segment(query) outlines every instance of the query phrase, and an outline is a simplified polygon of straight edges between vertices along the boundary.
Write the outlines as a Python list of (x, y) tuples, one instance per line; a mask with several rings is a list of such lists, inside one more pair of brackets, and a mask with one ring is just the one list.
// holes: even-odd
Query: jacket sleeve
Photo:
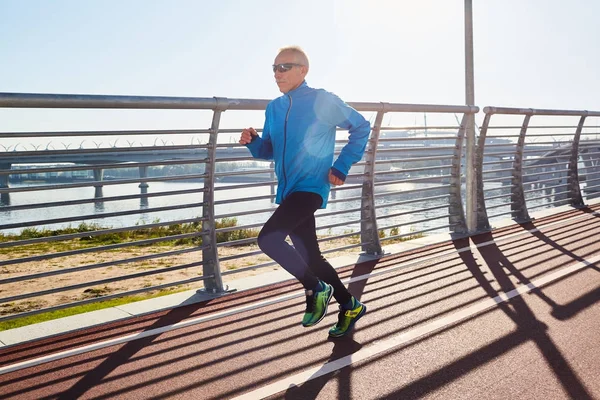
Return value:
[(328, 109), (331, 118), (330, 122), (336, 126), (349, 130), (349, 139), (347, 144), (342, 148), (341, 152), (333, 165), (332, 173), (339, 178), (345, 181), (351, 166), (362, 158), (364, 153), (371, 129), (370, 124), (363, 116), (335, 95), (331, 94), (331, 105)]
[(262, 136), (255, 136), (252, 141), (248, 144), (246, 146), (250, 151), (253, 157), (256, 158), (268, 160), (273, 160), (273, 148), (271, 140), (270, 132), (269, 115), (269, 106), (265, 113), (265, 121), (263, 129)]

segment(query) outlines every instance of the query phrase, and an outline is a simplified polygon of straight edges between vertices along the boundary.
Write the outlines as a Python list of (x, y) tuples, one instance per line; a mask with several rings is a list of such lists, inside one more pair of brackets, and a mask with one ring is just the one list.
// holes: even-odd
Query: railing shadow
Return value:
[[(28, 370), (12, 380), (32, 380), (32, 384), (10, 393), (17, 395), (33, 395), (46, 387), (71, 385), (59, 398), (75, 398), (96, 393), (98, 386), (107, 385), (109, 391), (102, 394), (103, 398), (115, 398), (133, 396), (154, 385), (162, 385), (173, 379), (191, 376), (196, 378), (173, 386), (163, 393), (148, 396), (182, 396), (201, 390), (207, 390), (205, 398), (223, 398), (236, 395), (294, 373), (353, 354), (365, 345), (350, 335), (327, 346), (323, 336), (327, 329), (303, 330), (298, 328), (297, 313), (302, 306), (302, 299), (298, 298), (252, 314), (201, 325), (190, 330), (137, 340), (122, 346), (113, 354), (94, 354), (93, 358), (71, 360), (50, 366), (41, 373), (47, 374), (43, 383), (34, 383), (35, 372)], [(481, 259), (470, 251), (463, 251), (470, 243), (468, 239), (454, 240), (453, 247), (462, 251), (444, 259), (444, 265), (432, 262), (412, 267), (411, 272), (398, 270), (391, 274), (378, 276), (376, 287), (368, 287), (366, 278), (349, 284), (350, 291), (359, 298), (367, 295), (367, 305), (409, 290), (416, 291), (404, 297), (401, 302), (422, 298), (417, 306), (397, 311), (397, 304), (385, 304), (371, 309), (358, 325), (360, 329), (369, 330), (386, 318), (399, 318), (427, 307), (431, 310), (414, 321), (386, 331), (385, 335), (393, 335), (481, 301), (515, 289), (514, 277), (523, 285), (531, 282), (508, 258), (504, 250), (494, 243), (495, 235), (485, 234), (472, 238), (475, 244), (486, 244), (479, 252), (490, 270), (480, 268)], [(508, 352), (524, 343), (534, 343), (567, 393), (574, 399), (592, 398), (548, 333), (547, 328), (537, 317), (521, 296), (497, 304), (499, 309), (514, 322), (516, 330), (443, 367), (389, 394), (388, 398), (419, 398)], [(344, 368), (288, 390), (281, 395), (288, 399), (315, 399), (322, 395), (325, 386), (335, 380), (340, 398), (350, 398), (356, 368)], [(272, 363), (280, 366), (288, 356), (295, 359), (312, 351), (317, 351), (316, 356), (259, 375), (250, 383), (246, 382), (234, 388), (225, 388), (216, 396), (209, 391), (225, 378), (264, 369)], [(343, 269), (342, 278), (356, 277), (408, 260), (418, 260), (419, 253), (405, 257), (391, 257)], [(584, 295), (558, 310), (566, 317), (597, 302), (597, 290)], [(199, 310), (187, 306), (187, 316), (167, 312), (148, 329), (181, 321)], [(438, 311), (434, 307), (449, 298), (444, 291), (451, 291), (453, 295), (470, 292), (468, 300)], [(531, 292), (550, 305), (557, 305), (540, 289), (535, 288)], [(87, 365), (90, 369), (84, 372), (72, 371), (70, 375), (63, 372), (76, 365)], [(445, 277), (453, 277), (449, 284), (432, 286), (436, 280)], [(235, 301), (229, 299), (223, 307), (247, 303), (241, 298)], [(555, 248), (568, 256), (570, 252), (554, 242)], [(369, 343), (385, 337), (370, 334)], [(256, 364), (243, 364), (249, 356), (256, 360)], [(287, 294), (299, 287), (281, 287)], [(179, 363), (185, 367), (169, 370), (169, 366)], [(216, 371), (205, 376), (197, 371)], [(368, 364), (381, 358), (377, 356), (364, 363)], [(286, 343), (297, 340), (292, 347), (286, 347)], [(262, 291), (256, 296), (261, 299), (267, 292)], [(533, 225), (523, 225), (523, 229), (533, 229)], [(329, 320), (338, 310), (330, 310)], [(234, 366), (224, 372), (224, 365)], [(427, 297), (438, 292), (432, 301)], [(276, 345), (279, 351), (271, 351)], [(502, 243), (513, 243), (512, 239)]]

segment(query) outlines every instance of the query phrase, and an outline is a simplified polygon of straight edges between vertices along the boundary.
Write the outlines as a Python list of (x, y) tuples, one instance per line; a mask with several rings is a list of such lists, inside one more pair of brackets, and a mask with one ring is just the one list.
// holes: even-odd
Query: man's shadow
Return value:
[[(300, 400), (307, 400), (316, 399), (321, 391), (331, 378), (335, 377), (338, 382), (338, 398), (351, 398), (352, 368), (343, 368), (336, 371), (308, 381), (299, 386), (292, 386), (285, 392), (284, 397), (287, 400), (297, 399)], [(354, 340), (354, 335), (356, 328), (355, 326), (350, 333), (340, 338), (328, 338), (329, 342), (333, 343), (332, 352), (326, 363), (332, 362), (355, 353), (360, 350), (364, 345)], [(357, 264), (353, 269), (350, 278), (354, 278), (363, 275), (371, 273), (378, 263), (378, 259)], [(361, 280), (349, 283), (348, 288), (349, 292), (359, 300), (362, 298), (367, 283), (367, 279)], [(369, 313), (372, 309), (367, 305), (367, 312), (363, 318), (367, 317)]]

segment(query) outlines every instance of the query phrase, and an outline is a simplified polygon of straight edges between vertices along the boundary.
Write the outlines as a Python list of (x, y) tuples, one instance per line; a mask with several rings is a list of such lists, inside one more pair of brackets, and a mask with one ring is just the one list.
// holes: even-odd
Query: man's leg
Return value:
[(309, 267), (318, 278), (331, 285), (334, 289), (334, 295), (340, 306), (337, 323), (328, 331), (331, 338), (338, 338), (346, 335), (351, 332), (356, 322), (365, 314), (367, 309), (365, 305), (351, 295), (341, 281), (336, 271), (331, 265), (322, 255), (317, 240), (315, 219), (313, 213), (312, 218), (307, 218), (299, 225), (294, 230), (290, 235), (296, 249), (305, 260)]
[(340, 279), (336, 271), (326, 259), (322, 256), (317, 239), (314, 214), (307, 218), (290, 233), (290, 237), (297, 251), (304, 259), (306, 263), (315, 276), (321, 280), (331, 285), (334, 289), (334, 296), (340, 305), (347, 304), (351, 299), (351, 295)]
[(322, 200), (318, 194), (304, 192), (298, 192), (290, 195), (283, 201), (264, 225), (257, 239), (258, 245), (263, 252), (279, 264), (300, 281), (307, 290), (313, 290), (319, 283), (318, 279), (310, 269), (306, 261), (291, 245), (287, 243), (286, 239), (295, 228), (308, 218), (314, 218), (314, 213)]
[(314, 213), (321, 204), (322, 200), (318, 194), (304, 192), (292, 193), (285, 199), (264, 226), (258, 237), (258, 243), (261, 250), (277, 262), (300, 281), (306, 289), (306, 310), (302, 320), (302, 326), (309, 327), (315, 325), (323, 319), (326, 314), (328, 305), (335, 290), (331, 285), (321, 282), (310, 269), (306, 261), (295, 248), (288, 244), (285, 240), (293, 230), (307, 218), (314, 218)]

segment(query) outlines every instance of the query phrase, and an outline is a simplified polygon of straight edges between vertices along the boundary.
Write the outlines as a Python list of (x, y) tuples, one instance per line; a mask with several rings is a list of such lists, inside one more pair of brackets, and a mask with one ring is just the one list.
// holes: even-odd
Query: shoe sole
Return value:
[(329, 338), (339, 338), (344, 336), (351, 332), (353, 330), (354, 326), (362, 316), (366, 313), (367, 309), (366, 305), (363, 304), (363, 308), (361, 312), (350, 324), (348, 328), (344, 333), (337, 335), (333, 335), (329, 334)]
[(317, 324), (322, 321), (327, 313), (327, 309), (333, 295), (334, 290), (332, 286), (330, 286), (331, 288), (330, 294), (328, 298), (325, 306), (325, 310), (321, 317), (316, 321), (311, 324), (308, 325), (302, 324), (303, 327), (311, 327), (316, 325)]

